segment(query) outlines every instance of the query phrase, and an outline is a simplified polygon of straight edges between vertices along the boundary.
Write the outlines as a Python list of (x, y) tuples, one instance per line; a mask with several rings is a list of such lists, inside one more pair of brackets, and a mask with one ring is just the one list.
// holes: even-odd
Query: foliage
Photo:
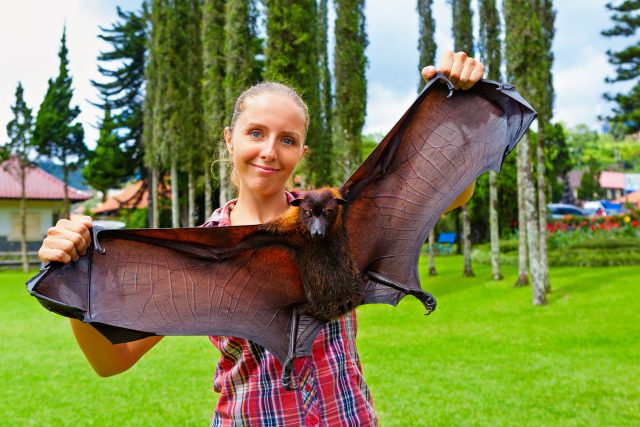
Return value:
[(28, 162), (28, 155), (33, 145), (31, 139), (33, 128), (33, 122), (32, 111), (27, 105), (24, 99), (24, 90), (20, 81), (18, 83), (15, 93), (15, 103), (11, 108), (13, 117), (6, 126), (6, 130), (9, 140), (4, 144), (0, 153), (0, 163), (11, 155), (17, 156), (22, 166), (26, 166)]
[(463, 51), (472, 58), (474, 55), (473, 42), (472, 19), (473, 13), (471, 9), (470, 0), (449, 0), (452, 7), (452, 14), (453, 18), (452, 22), (452, 31), (454, 42), (454, 52)]
[[(111, 69), (99, 63), (98, 70), (107, 81), (103, 82), (92, 81), (93, 86), (99, 90), (102, 102), (96, 105), (105, 110), (109, 108), (113, 119), (114, 131), (118, 144), (126, 152), (127, 162), (116, 166), (123, 182), (142, 172), (144, 153), (142, 141), (143, 129), (143, 108), (144, 98), (143, 94), (145, 61), (147, 54), (147, 17), (148, 13), (146, 3), (143, 3), (142, 9), (137, 12), (125, 12), (120, 7), (116, 8), (119, 21), (112, 24), (111, 28), (102, 28), (98, 38), (110, 44), (111, 50), (98, 54), (98, 61), (116, 65)], [(100, 159), (100, 154), (94, 152), (93, 160), (107, 163), (111, 158)]]
[(71, 100), (73, 95), (72, 84), (72, 79), (69, 74), (66, 41), (66, 27), (62, 36), (60, 49), (58, 55), (60, 61), (58, 77), (48, 80), (48, 88), (37, 114), (33, 136), (33, 141), (40, 153), (61, 162), (63, 166), (63, 179), (65, 183), (65, 210), (68, 215), (69, 203), (67, 194), (68, 176), (69, 171), (77, 168), (86, 155), (87, 149), (84, 142), (84, 130), (80, 122), (73, 123), (81, 112), (78, 106), (71, 107)]
[(316, 187), (332, 183), (331, 174), (331, 147), (323, 147), (329, 136), (323, 125), (320, 86), (320, 39), (318, 35), (319, 25), (308, 24), (319, 22), (318, 11), (315, 0), (267, 0), (266, 28), (268, 36), (265, 51), (265, 79), (285, 82), (294, 87), (301, 95), (309, 109), (310, 121), (306, 142), (310, 150), (303, 172), (306, 182)]
[[(433, 16), (433, 12), (432, 8), (433, 4), (433, 0), (417, 0), (417, 10), (419, 17), (419, 38), (418, 42), (419, 60), (419, 67), (435, 64), (435, 57), (437, 46), (435, 39), (435, 22)], [(426, 85), (420, 71), (419, 73), (418, 92)]]
[[(515, 268), (504, 267), (505, 281), (490, 281), (490, 268), (476, 263), (476, 278), (461, 278), (461, 256), (438, 257), (438, 277), (429, 277), (426, 256), (420, 260), (420, 281), (438, 300), (438, 309), (426, 318), (421, 303), (408, 296), (396, 307), (369, 304), (358, 309), (358, 346), (364, 375), (372, 393), (375, 409), (383, 426), (466, 425), (491, 426), (532, 425), (574, 426), (579, 425), (603, 425), (630, 426), (636, 424), (639, 368), (637, 361), (640, 338), (637, 322), (637, 267), (583, 268), (552, 268), (554, 289), (545, 308), (531, 307), (529, 289), (510, 287), (518, 273)], [(108, 379), (95, 375), (74, 341), (67, 319), (44, 310), (23, 288), (28, 275), (2, 271), (0, 277), (0, 329), (4, 351), (0, 352), (0, 378), (5, 386), (0, 405), (0, 424), (9, 425), (49, 424), (54, 425), (124, 425), (128, 426), (197, 425), (208, 424), (217, 395), (211, 388), (211, 378), (219, 355), (206, 337), (166, 337), (127, 372)], [(544, 396), (545, 408), (540, 410), (540, 396)]]
[(496, 6), (495, 0), (479, 0), (480, 16), (480, 34), (478, 46), (481, 56), (482, 62), (485, 66), (487, 78), (497, 81), (502, 81), (501, 73), (502, 57), (500, 38), (501, 29), (499, 12)]
[(626, 133), (638, 132), (640, 128), (640, 82), (638, 78), (640, 74), (640, 69), (637, 64), (640, 59), (640, 42), (635, 38), (636, 32), (640, 24), (638, 13), (640, 9), (640, 3), (636, 0), (620, 0), (607, 3), (606, 8), (613, 13), (611, 18), (615, 25), (610, 29), (602, 32), (605, 37), (634, 37), (634, 42), (629, 46), (619, 51), (607, 51), (610, 63), (615, 66), (616, 77), (606, 79), (607, 83), (614, 83), (624, 81), (636, 81), (633, 87), (628, 93), (604, 94), (607, 100), (613, 101), (618, 105), (613, 110), (613, 115), (607, 118), (612, 122), (623, 125)]
[(125, 223), (127, 229), (148, 228), (148, 208), (143, 208), (141, 209), (122, 209), (120, 212), (120, 216)]
[(129, 153), (120, 149), (120, 139), (117, 133), (117, 127), (116, 123), (111, 115), (111, 107), (107, 101), (104, 111), (104, 117), (100, 125), (100, 135), (95, 150), (88, 155), (89, 160), (82, 170), (82, 174), (87, 183), (103, 193), (103, 201), (105, 201), (108, 190), (126, 182), (131, 170), (132, 159)]
[(571, 155), (564, 129), (561, 123), (555, 124), (548, 124), (545, 129), (545, 160), (547, 161), (545, 169), (547, 181), (551, 188), (551, 192), (549, 199), (556, 202), (561, 200), (564, 190), (566, 180), (559, 180), (559, 178), (565, 178), (574, 165), (574, 160)]
[(262, 52), (262, 41), (257, 34), (257, 12), (255, 0), (240, 0), (236, 1), (227, 1), (225, 5), (226, 17), (224, 32), (224, 52), (226, 65), (224, 82), (226, 110), (226, 122), (231, 124), (231, 117), (236, 98), (247, 88), (261, 80), (263, 64), (259, 57)]
[(367, 85), (365, 71), (367, 62), (364, 50), (368, 44), (365, 23), (364, 0), (336, 0), (335, 43), (341, 49), (335, 49), (335, 57), (334, 61), (335, 71), (335, 98), (336, 112), (335, 117), (336, 133), (336, 149), (344, 159), (341, 179), (351, 174), (360, 163), (362, 155), (362, 147), (361, 132), (364, 124), (366, 108)]
[(588, 165), (581, 178), (580, 185), (578, 189), (578, 198), (584, 200), (589, 200), (601, 198), (604, 194), (604, 190), (599, 186), (599, 176), (601, 171), (596, 158), (590, 157)]

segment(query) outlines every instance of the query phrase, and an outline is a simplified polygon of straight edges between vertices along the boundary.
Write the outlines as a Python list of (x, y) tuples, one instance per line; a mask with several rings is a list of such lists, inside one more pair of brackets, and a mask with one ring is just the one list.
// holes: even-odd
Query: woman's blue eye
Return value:
[(289, 137), (284, 137), (282, 141), (286, 144), (289, 145), (295, 145), (295, 140), (293, 138)]
[(253, 130), (251, 131), (250, 132), (250, 136), (254, 137), (255, 138), (260, 138), (262, 136), (262, 132), (258, 130)]

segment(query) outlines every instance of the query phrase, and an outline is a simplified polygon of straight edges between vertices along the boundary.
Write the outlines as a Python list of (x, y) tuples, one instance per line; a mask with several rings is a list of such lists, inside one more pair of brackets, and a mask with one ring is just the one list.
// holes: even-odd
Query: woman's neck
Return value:
[(230, 217), (232, 225), (253, 225), (268, 222), (282, 215), (289, 207), (288, 201), (284, 190), (279, 193), (275, 193), (271, 195), (265, 196), (246, 191), (240, 191), (238, 197), (237, 201), (230, 213)]

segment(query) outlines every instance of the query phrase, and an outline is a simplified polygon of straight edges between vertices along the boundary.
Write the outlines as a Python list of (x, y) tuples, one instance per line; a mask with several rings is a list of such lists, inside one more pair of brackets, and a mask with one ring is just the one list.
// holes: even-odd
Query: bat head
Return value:
[(321, 190), (310, 191), (305, 194), (304, 198), (296, 199), (290, 204), (299, 208), (299, 219), (304, 226), (314, 238), (327, 236), (335, 223), (340, 213), (340, 206), (345, 205), (346, 201), (340, 197), (339, 193), (335, 190), (329, 189), (319, 189)]

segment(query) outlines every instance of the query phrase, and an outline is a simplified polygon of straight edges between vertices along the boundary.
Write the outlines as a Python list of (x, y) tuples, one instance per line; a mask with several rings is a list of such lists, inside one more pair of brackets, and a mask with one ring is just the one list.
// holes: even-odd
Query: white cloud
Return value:
[(369, 96), (366, 121), (364, 128), (364, 133), (370, 134), (379, 132), (386, 134), (400, 118), (416, 98), (417, 93), (412, 90), (400, 94), (379, 83), (372, 83), (369, 87)]

